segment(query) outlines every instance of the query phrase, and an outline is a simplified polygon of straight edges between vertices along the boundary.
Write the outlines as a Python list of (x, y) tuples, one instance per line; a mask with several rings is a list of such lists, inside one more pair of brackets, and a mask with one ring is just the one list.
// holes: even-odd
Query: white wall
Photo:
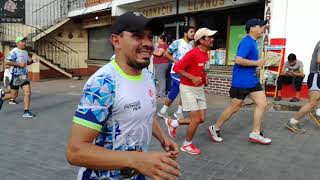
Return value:
[(127, 4), (141, 1), (143, 0), (113, 0), (112, 3), (112, 16), (119, 16), (124, 13), (127, 12), (127, 9), (119, 7), (122, 6), (120, 5)]
[(292, 0), (288, 0), (288, 13), (287, 24), (286, 28), (287, 32), (286, 35), (287, 41), (286, 56), (290, 53), (295, 53), (298, 59), (302, 60), (304, 63), (304, 68), (305, 74), (309, 74), (309, 68), (312, 55), (314, 48), (316, 44), (320, 39), (320, 16), (319, 12), (320, 2), (319, 0), (306, 0), (302, 1)]
[(311, 58), (314, 48), (316, 44), (320, 39), (320, 25), (319, 14), (320, 0), (306, 0), (302, 1), (294, 0), (272, 0), (272, 14), (271, 21), (270, 38), (286, 38), (287, 41), (286, 46), (286, 57), (291, 53), (296, 54), (299, 60), (303, 61), (304, 65), (304, 71), (306, 75), (308, 75)]
[(268, 39), (275, 38), (284, 38), (286, 34), (286, 30), (287, 10), (287, 0), (272, 0), (271, 3), (271, 11), (270, 30), (270, 35), (269, 33), (270, 38)]

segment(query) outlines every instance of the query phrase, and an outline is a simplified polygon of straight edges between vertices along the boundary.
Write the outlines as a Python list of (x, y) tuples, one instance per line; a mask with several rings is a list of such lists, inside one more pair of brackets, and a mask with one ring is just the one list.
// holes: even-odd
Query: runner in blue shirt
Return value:
[(245, 27), (247, 32), (247, 36), (243, 38), (238, 47), (237, 54), (233, 71), (231, 88), (229, 92), (230, 96), (232, 99), (230, 104), (224, 111), (220, 116), (217, 121), (213, 126), (209, 126), (208, 130), (209, 134), (213, 141), (218, 142), (222, 142), (223, 139), (220, 136), (220, 129), (226, 121), (228, 121), (234, 113), (238, 112), (242, 105), (247, 95), (249, 95), (256, 105), (254, 112), (253, 119), (253, 127), (251, 132), (249, 136), (249, 141), (256, 143), (265, 144), (271, 144), (271, 139), (264, 137), (264, 136), (261, 130), (262, 119), (266, 110), (267, 105), (267, 101), (266, 96), (260, 83), (256, 72), (256, 67), (263, 67), (265, 63), (265, 60), (259, 58), (259, 54), (257, 45), (257, 41), (263, 34), (265, 25), (267, 24), (267, 21), (262, 21), (258, 19), (251, 19), (246, 23)]

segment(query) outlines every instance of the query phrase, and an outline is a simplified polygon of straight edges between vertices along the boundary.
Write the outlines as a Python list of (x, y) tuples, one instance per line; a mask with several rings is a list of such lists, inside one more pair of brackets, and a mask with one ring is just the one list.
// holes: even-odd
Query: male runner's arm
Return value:
[(27, 65), (30, 65), (34, 63), (34, 61), (32, 60), (30, 61), (29, 62), (28, 60)]
[(94, 145), (92, 143), (98, 135), (100, 133), (98, 131), (73, 123), (72, 129), (67, 147), (66, 156), (69, 163), (73, 165), (90, 168), (90, 169), (107, 170), (111, 170), (129, 168), (134, 169), (142, 174), (143, 174), (154, 179), (162, 178), (160, 179), (177, 179), (180, 174), (179, 168), (177, 162), (171, 158), (171, 153), (167, 152), (146, 152), (126, 151), (122, 151), (108, 150), (102, 147)]
[(165, 151), (170, 153), (171, 158), (176, 159), (178, 155), (179, 151), (178, 149), (178, 145), (173, 141), (166, 136), (163, 131), (157, 119), (155, 115), (153, 123), (153, 127), (152, 132), (154, 137), (160, 142), (162, 146)]
[(172, 41), (172, 45), (171, 43), (170, 45), (164, 53), (163, 56), (164, 54), (164, 58), (165, 57), (174, 63), (175, 63), (179, 60), (177, 60), (173, 57), (173, 53), (178, 50), (179, 43), (178, 43), (179, 41), (177, 40), (173, 42)]
[(10, 66), (21, 67), (22, 68), (27, 66), (27, 64), (25, 63), (17, 63), (12, 61), (6, 60), (5, 63), (6, 66)]
[(235, 61), (235, 63), (240, 65), (243, 66), (252, 66), (263, 67), (265, 63), (265, 60), (263, 59), (261, 59), (257, 61), (250, 60), (243, 58), (239, 56), (236, 56)]
[(240, 42), (237, 52), (236, 58), (235, 59), (235, 63), (242, 66), (254, 66), (263, 67), (265, 63), (265, 60), (261, 59), (257, 61), (253, 60), (246, 59), (250, 54), (252, 49), (255, 48), (251, 43)]
[(163, 54), (166, 58), (175, 63), (178, 61), (174, 58), (173, 58), (172, 54), (169, 53), (167, 49)]
[(6, 67), (7, 66), (11, 66), (20, 67), (22, 68), (27, 66), (27, 64), (25, 63), (18, 63), (16, 62), (17, 56), (14, 50), (12, 50), (9, 54), (5, 62)]
[(192, 52), (192, 50), (190, 50), (178, 63), (177, 62), (173, 68), (174, 71), (182, 76), (183, 76), (191, 80), (194, 85), (197, 86), (201, 84), (202, 82), (202, 77), (198, 76), (195, 76), (185, 71), (185, 68), (196, 58)]

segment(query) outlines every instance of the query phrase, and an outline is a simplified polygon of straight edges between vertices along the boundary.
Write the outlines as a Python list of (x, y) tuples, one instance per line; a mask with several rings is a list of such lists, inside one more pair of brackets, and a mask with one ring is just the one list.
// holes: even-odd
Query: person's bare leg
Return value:
[(256, 91), (258, 92), (254, 92), (250, 93), (250, 95), (251, 99), (255, 102), (256, 106), (254, 111), (253, 124), (252, 132), (259, 133), (260, 133), (262, 121), (264, 115), (267, 107), (267, 99), (265, 93), (262, 91)]
[(244, 100), (233, 98), (231, 101), (231, 103), (229, 105), (222, 113), (219, 117), (216, 123), (215, 122), (215, 127), (216, 129), (220, 129), (226, 121), (228, 121), (232, 115), (238, 111), (239, 111)]
[(186, 141), (192, 141), (193, 138), (198, 126), (201, 122), (201, 114), (200, 110), (196, 110), (198, 111), (192, 111), (189, 113), (191, 118), (191, 121), (188, 127), (186, 135)]
[(294, 114), (293, 117), (296, 120), (301, 120), (304, 116), (315, 108), (320, 102), (320, 91), (309, 91), (309, 99), (308, 103), (307, 103), (301, 107), (299, 111)]
[(172, 103), (172, 101), (168, 98), (166, 98), (164, 102), (164, 106), (165, 105), (169, 107)]
[(200, 117), (202, 122), (204, 122), (206, 118), (206, 109), (202, 109), (204, 110), (200, 110)]
[(191, 121), (191, 118), (190, 117), (186, 117), (186, 118), (179, 119), (178, 122), (179, 125), (189, 125)]
[(31, 91), (31, 87), (29, 83), (28, 85), (24, 85), (22, 88), (24, 92), (24, 110), (29, 110), (30, 106), (30, 101)]
[(18, 95), (18, 90), (12, 89), (11, 88), (10, 93), (6, 93), (4, 97), (1, 99), (6, 100), (15, 99)]

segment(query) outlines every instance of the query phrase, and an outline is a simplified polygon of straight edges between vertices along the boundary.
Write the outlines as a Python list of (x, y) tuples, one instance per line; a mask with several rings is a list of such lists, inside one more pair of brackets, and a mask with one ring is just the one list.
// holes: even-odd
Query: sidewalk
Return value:
[[(244, 107), (226, 123), (222, 130), (222, 137), (225, 141), (221, 143), (213, 143), (209, 137), (207, 131), (207, 127), (217, 120), (222, 111), (228, 104), (230, 100), (228, 97), (224, 97), (213, 95), (207, 95), (208, 103), (207, 119), (198, 129), (193, 141), (202, 151), (201, 155), (189, 155), (181, 151), (178, 160), (184, 173), (180, 179), (189, 180), (199, 179), (200, 180), (301, 180), (305, 179), (314, 180), (319, 180), (320, 176), (319, 167), (320, 154), (319, 150), (320, 146), (320, 129), (313, 121), (306, 117), (304, 123), (308, 131), (304, 134), (300, 135), (295, 134), (287, 130), (284, 125), (294, 112), (290, 111), (274, 111), (272, 108), (266, 112), (265, 120), (263, 124), (265, 135), (273, 139), (272, 145), (266, 146), (255, 144), (248, 142), (248, 135), (252, 126), (253, 106), (251, 105)], [(183, 143), (186, 131), (186, 127), (178, 127), (176, 142), (180, 145)], [(159, 145), (153, 143), (151, 149), (160, 149)], [(170, 108), (169, 112), (173, 113), (177, 106)], [(269, 107), (274, 103), (272, 98), (267, 98), (271, 105)], [(293, 104), (283, 101), (282, 104), (291, 106)], [(296, 105), (300, 106), (306, 102), (300, 102)], [(246, 100), (246, 104), (250, 104), (251, 100)], [(165, 128), (163, 120), (160, 120), (164, 128)]]

